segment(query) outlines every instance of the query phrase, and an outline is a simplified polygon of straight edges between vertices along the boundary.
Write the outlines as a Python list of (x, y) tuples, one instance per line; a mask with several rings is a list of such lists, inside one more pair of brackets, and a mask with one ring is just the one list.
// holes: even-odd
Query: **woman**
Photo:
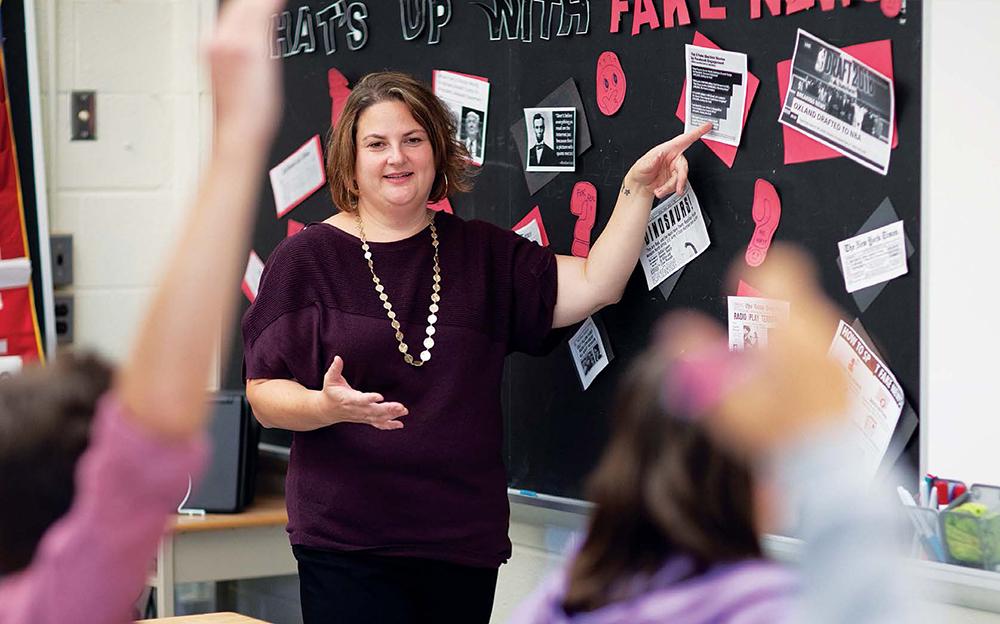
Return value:
[(327, 148), (328, 178), (338, 213), (279, 244), (267, 262), (256, 301), (243, 318), (247, 395), (261, 424), (295, 431), (287, 483), (290, 540), (299, 565), (303, 611), (306, 622), (326, 621), (333, 613), (350, 622), (464, 621), (485, 623), (490, 617), (498, 567), (510, 554), (499, 388), (504, 356), (513, 351), (538, 352), (551, 328), (571, 325), (619, 299), (639, 254), (653, 197), (685, 188), (688, 166), (681, 152), (710, 129), (710, 125), (658, 146), (639, 159), (626, 176), (611, 220), (586, 259), (562, 256), (493, 225), (430, 212), (426, 204), (471, 188), (468, 153), (455, 136), (451, 115), (425, 85), (403, 74), (389, 72), (367, 75), (353, 89)]

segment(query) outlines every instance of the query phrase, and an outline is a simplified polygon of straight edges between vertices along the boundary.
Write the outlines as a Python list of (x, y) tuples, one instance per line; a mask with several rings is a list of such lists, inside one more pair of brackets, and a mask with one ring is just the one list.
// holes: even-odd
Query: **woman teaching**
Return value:
[(456, 138), (451, 115), (426, 85), (404, 74), (385, 72), (367, 75), (354, 87), (327, 147), (327, 177), (337, 213), (283, 241), (268, 258), (256, 300), (243, 319), (247, 396), (260, 423), (294, 431), (286, 488), (290, 539), (299, 567), (304, 622), (489, 622), (498, 568), (510, 555), (505, 468), (502, 457), (501, 377), (505, 355), (514, 351), (539, 352), (551, 328), (571, 325), (619, 299), (640, 253), (652, 200), (685, 187), (688, 168), (682, 152), (712, 127), (708, 125), (657, 146), (641, 157), (625, 176), (613, 214), (587, 258), (563, 256), (493, 225), (429, 211), (426, 204), (472, 188), (467, 148)]

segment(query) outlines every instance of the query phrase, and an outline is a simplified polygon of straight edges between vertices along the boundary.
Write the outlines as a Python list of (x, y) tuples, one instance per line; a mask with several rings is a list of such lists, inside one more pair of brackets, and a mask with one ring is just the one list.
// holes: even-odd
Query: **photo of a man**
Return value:
[(461, 110), (460, 139), (466, 147), (471, 158), (478, 162), (482, 162), (483, 144), (483, 126), (482, 124), (483, 112), (478, 110), (463, 106)]
[(541, 112), (536, 112), (532, 118), (532, 126), (534, 138), (534, 144), (529, 147), (528, 154), (528, 167), (546, 167), (557, 166), (559, 163), (554, 149), (550, 144), (546, 142), (547, 115)]

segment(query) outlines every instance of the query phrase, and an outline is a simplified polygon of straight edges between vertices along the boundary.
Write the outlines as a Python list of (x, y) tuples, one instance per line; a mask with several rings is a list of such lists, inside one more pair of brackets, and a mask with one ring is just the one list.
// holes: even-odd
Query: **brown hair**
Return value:
[(590, 611), (626, 598), (673, 555), (687, 555), (696, 564), (692, 573), (699, 573), (715, 562), (762, 557), (753, 517), (753, 497), (749, 467), (715, 445), (697, 424), (670, 417), (661, 406), (666, 360), (650, 349), (633, 362), (618, 390), (612, 437), (587, 485), (587, 495), (596, 505), (585, 542), (570, 566), (568, 585), (563, 605), (568, 614)]
[(399, 101), (406, 105), (415, 119), (427, 133), (434, 153), (436, 176), (429, 195), (429, 202), (441, 201), (451, 192), (466, 192), (471, 190), (474, 171), (466, 148), (456, 137), (455, 121), (446, 107), (423, 82), (403, 73), (387, 71), (367, 74), (354, 86), (337, 123), (330, 131), (326, 151), (326, 172), (333, 203), (341, 210), (352, 212), (357, 209), (358, 193), (355, 180), (356, 140), (357, 126), (361, 113), (374, 104), (389, 100)]
[(76, 464), (88, 444), (90, 428), (97, 399), (110, 387), (112, 374), (109, 366), (96, 356), (64, 354), (47, 368), (31, 367), (16, 375), (0, 379), (0, 574), (18, 571), (29, 564), (45, 531), (68, 511), (74, 495), (74, 477)]

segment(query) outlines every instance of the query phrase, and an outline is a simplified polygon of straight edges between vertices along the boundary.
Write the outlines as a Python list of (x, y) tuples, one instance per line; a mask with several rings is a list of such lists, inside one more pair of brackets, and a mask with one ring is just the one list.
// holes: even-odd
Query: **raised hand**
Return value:
[(681, 193), (687, 186), (688, 164), (683, 152), (703, 136), (712, 130), (712, 123), (707, 123), (698, 128), (673, 138), (652, 148), (635, 162), (626, 176), (626, 184), (635, 184), (642, 190), (662, 198), (674, 192)]
[(323, 385), (323, 396), (326, 403), (326, 411), (334, 416), (337, 422), (351, 422), (370, 425), (378, 429), (385, 430), (402, 429), (404, 425), (398, 418), (407, 415), (409, 411), (399, 402), (384, 402), (384, 398), (380, 393), (363, 392), (353, 389), (343, 375), (344, 362), (340, 356), (336, 356), (324, 376)]

